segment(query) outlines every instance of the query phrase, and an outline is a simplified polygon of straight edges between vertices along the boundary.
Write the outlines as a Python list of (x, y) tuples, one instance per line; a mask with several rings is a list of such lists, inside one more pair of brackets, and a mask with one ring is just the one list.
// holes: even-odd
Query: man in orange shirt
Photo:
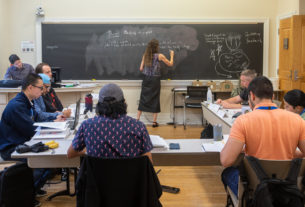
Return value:
[[(252, 80), (248, 87), (249, 93), (249, 104), (253, 111), (238, 117), (235, 121), (232, 127), (229, 138), (226, 144), (220, 154), (220, 160), (222, 165), (229, 168), (225, 169), (222, 175), (222, 179), (225, 185), (229, 185), (233, 191), (237, 196), (239, 172), (237, 168), (231, 167), (244, 148), (246, 154), (260, 159), (281, 160), (289, 160), (295, 157), (304, 157), (305, 149), (305, 121), (297, 114), (277, 108), (276, 104), (272, 103), (273, 91), (272, 83), (268, 78), (261, 76)], [(297, 147), (301, 150), (302, 151), (297, 151)]]

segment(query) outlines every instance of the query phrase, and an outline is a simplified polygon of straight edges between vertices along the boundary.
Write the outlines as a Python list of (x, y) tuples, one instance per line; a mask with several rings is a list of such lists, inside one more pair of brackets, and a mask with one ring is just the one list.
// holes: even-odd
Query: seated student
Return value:
[[(40, 76), (36, 74), (30, 73), (23, 81), (22, 87), (22, 91), (16, 95), (16, 97), (9, 101), (3, 112), (0, 124), (0, 154), (3, 160), (17, 160), (21, 161), (26, 162), (26, 159), (19, 159), (11, 158), (11, 154), (15, 151), (16, 146), (23, 144), (31, 139), (35, 132), (36, 126), (32, 126), (35, 120), (36, 122), (38, 115), (33, 107), (33, 100), (38, 98), (41, 94), (43, 89), (43, 84), (42, 80)], [(46, 191), (41, 190), (51, 172), (47, 169), (33, 169), (34, 177), (34, 184), (36, 192), (36, 196), (41, 196), (46, 195)], [(40, 203), (37, 200), (35, 206), (39, 206)]]
[(12, 54), (11, 56), (10, 54), (9, 60), (11, 64), (11, 65), (7, 70), (7, 71), (4, 76), (4, 79), (21, 80), (22, 80), (30, 73), (34, 73), (34, 69), (32, 65), (26, 63), (22, 63), (20, 59), (16, 54)]
[(299, 114), (305, 121), (305, 95), (303, 91), (296, 89), (289, 91), (285, 94), (284, 99), (284, 106), (286, 110)]
[(99, 100), (96, 107), (96, 111), (98, 116), (85, 120), (81, 125), (73, 140), (71, 145), (68, 150), (68, 157), (71, 158), (85, 154), (85, 150), (87, 151), (87, 155), (95, 157), (108, 158), (134, 157), (147, 155), (152, 161), (151, 149), (152, 151), (152, 144), (149, 135), (145, 126), (143, 123), (126, 115), (127, 113), (127, 106), (121, 88), (115, 84), (107, 84), (99, 91)]
[[(34, 106), (35, 110), (38, 114), (38, 120), (39, 122), (50, 121), (64, 121), (67, 117), (61, 112), (56, 112), (52, 113), (50, 112), (46, 112), (46, 107), (43, 100), (42, 96), (38, 97), (40, 98), (34, 99)], [(43, 81), (43, 90), (42, 95), (46, 94), (49, 90), (51, 84), (49, 76), (48, 76), (44, 74), (40, 73), (41, 74), (37, 74), (41, 77)]]
[(256, 72), (253, 70), (245, 69), (247, 70), (242, 71), (240, 77), (240, 84), (243, 89), (240, 93), (240, 94), (236, 96), (225, 100), (219, 99), (215, 102), (218, 104), (222, 105), (223, 108), (232, 108), (232, 109), (236, 108), (240, 108), (242, 107), (241, 103), (244, 102), (248, 102), (248, 93), (249, 95), (248, 88), (247, 90), (249, 84), (256, 76)]
[[(277, 108), (276, 104), (272, 103), (273, 93), (273, 87), (271, 82), (268, 78), (261, 76), (252, 80), (248, 87), (249, 93), (249, 105), (253, 111), (238, 117), (233, 124), (228, 140), (220, 154), (220, 160), (222, 165), (226, 168), (222, 175), (222, 179), (225, 186), (229, 185), (233, 192), (237, 195), (238, 189), (238, 184), (239, 172), (237, 168), (231, 167), (238, 157), (244, 148), (247, 155), (255, 157), (259, 159), (280, 160), (289, 160), (295, 157), (304, 157), (305, 149), (305, 122), (299, 115)], [(298, 146), (301, 152), (296, 150)]]
[[(57, 96), (53, 88), (50, 88), (49, 92), (46, 94), (42, 96), (45, 104), (46, 106), (46, 111), (49, 112), (63, 111), (63, 106), (61, 102)], [(40, 74), (38, 73), (42, 73), (48, 75), (52, 80), (52, 74), (51, 67), (46, 63), (41, 63), (37, 65), (35, 69), (35, 73)], [(68, 113), (67, 111), (66, 113)], [(71, 111), (70, 112), (71, 114)]]

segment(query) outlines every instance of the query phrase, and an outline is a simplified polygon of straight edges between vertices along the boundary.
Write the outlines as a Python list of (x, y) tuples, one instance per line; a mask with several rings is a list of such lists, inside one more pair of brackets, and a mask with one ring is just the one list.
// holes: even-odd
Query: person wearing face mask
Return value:
[(10, 54), (9, 60), (11, 64), (11, 65), (7, 70), (7, 71), (4, 76), (4, 79), (7, 80), (23, 80), (28, 74), (33, 73), (34, 73), (34, 69), (32, 65), (26, 63), (22, 63), (20, 59), (16, 54), (12, 54), (11, 56)]
[[(240, 153), (245, 149), (245, 154), (259, 159), (276, 160), (290, 160), (296, 157), (304, 157), (305, 149), (305, 122), (299, 115), (277, 108), (276, 104), (272, 102), (273, 96), (273, 87), (271, 82), (268, 78), (261, 76), (253, 79), (248, 86), (249, 94), (249, 105), (253, 111), (240, 116), (235, 120), (230, 132), (229, 138), (220, 154), (220, 160), (222, 165), (227, 168), (222, 172), (222, 179), (225, 186), (229, 185), (237, 197), (238, 187), (238, 181), (239, 173), (238, 169), (232, 166), (237, 159)], [(298, 147), (301, 151), (297, 150)]]
[[(38, 114), (38, 121), (42, 122), (47, 121), (64, 121), (68, 116), (67, 117), (61, 112), (56, 112), (52, 113), (50, 112), (46, 112), (46, 107), (43, 100), (42, 96), (38, 97), (40, 98), (34, 99), (34, 106), (35, 110)], [(41, 74), (37, 74), (42, 78), (43, 82), (43, 90), (42, 95), (44, 95), (49, 92), (49, 89), (51, 85), (50, 79), (47, 75), (40, 73)]]
[[(46, 112), (59, 112), (63, 110), (63, 106), (56, 93), (52, 87), (50, 87), (48, 93), (42, 95), (46, 108)], [(41, 63), (37, 65), (35, 69), (35, 73), (40, 74), (38, 73), (42, 73), (48, 76), (49, 76), (50, 80), (52, 80), (52, 71), (50, 66), (46, 63)], [(70, 116), (71, 112), (70, 110), (65, 110), (63, 112), (65, 116)]]
[(289, 91), (285, 94), (284, 99), (284, 108), (288, 111), (290, 111), (299, 114), (305, 121), (305, 96), (304, 92), (298, 89), (294, 89), (294, 90)]

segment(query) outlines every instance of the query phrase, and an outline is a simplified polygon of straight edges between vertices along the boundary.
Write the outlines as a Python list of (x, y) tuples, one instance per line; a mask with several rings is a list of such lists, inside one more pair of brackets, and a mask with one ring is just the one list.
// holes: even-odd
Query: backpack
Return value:
[[(261, 166), (257, 158), (249, 156), (245, 158), (249, 161), (250, 165), (257, 176), (260, 182), (255, 189), (253, 197), (249, 199), (249, 191), (247, 187), (246, 188), (242, 199), (242, 203), (250, 207), (304, 207), (303, 195), (297, 187), (297, 179), (301, 165), (302, 159), (298, 158), (291, 161), (291, 166), (288, 175), (284, 180), (273, 177), (271, 178), (267, 175)], [(241, 180), (245, 179), (241, 175)], [(247, 198), (246, 202), (243, 201)]]
[(15, 207), (19, 206), (26, 207), (34, 207), (34, 200), (35, 196), (33, 176), (33, 170), (28, 167), (26, 163), (16, 163), (0, 172), (0, 207)]
[(201, 139), (206, 138), (204, 139), (208, 138), (211, 139), (209, 138), (213, 139), (213, 125), (209, 124), (203, 129), (203, 131), (201, 133), (201, 137), (200, 137)]

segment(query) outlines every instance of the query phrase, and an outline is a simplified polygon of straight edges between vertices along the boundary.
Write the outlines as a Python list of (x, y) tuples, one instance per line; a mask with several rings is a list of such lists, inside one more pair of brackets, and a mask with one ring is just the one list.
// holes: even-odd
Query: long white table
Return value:
[(237, 112), (242, 110), (236, 109), (218, 109), (223, 111), (226, 115), (225, 117), (221, 117), (220, 114), (222, 113), (218, 113), (214, 111), (209, 108), (207, 103), (202, 103), (202, 107), (203, 115), (206, 120), (213, 125), (217, 124), (221, 124), (222, 126), (222, 130), (223, 134), (230, 134), (230, 130), (234, 122), (234, 119), (231, 117)]
[[(209, 139), (166, 139), (165, 141), (168, 143), (180, 143), (180, 150), (172, 150), (161, 148), (154, 148), (152, 151), (154, 165), (159, 166), (189, 166), (212, 165), (220, 165), (219, 158), (219, 152), (205, 152), (202, 147), (202, 142), (214, 142)], [(71, 159), (67, 159), (67, 150), (70, 145), (72, 140), (70, 138), (63, 140), (55, 140), (59, 143), (59, 147), (56, 149), (38, 153), (34, 153), (30, 152), (21, 154), (14, 152), (12, 155), (13, 158), (27, 158), (29, 167), (34, 168), (70, 168), (79, 167), (80, 163), (80, 158), (78, 157)], [(40, 140), (33, 140), (27, 143), (29, 144), (33, 144), (38, 142)]]

